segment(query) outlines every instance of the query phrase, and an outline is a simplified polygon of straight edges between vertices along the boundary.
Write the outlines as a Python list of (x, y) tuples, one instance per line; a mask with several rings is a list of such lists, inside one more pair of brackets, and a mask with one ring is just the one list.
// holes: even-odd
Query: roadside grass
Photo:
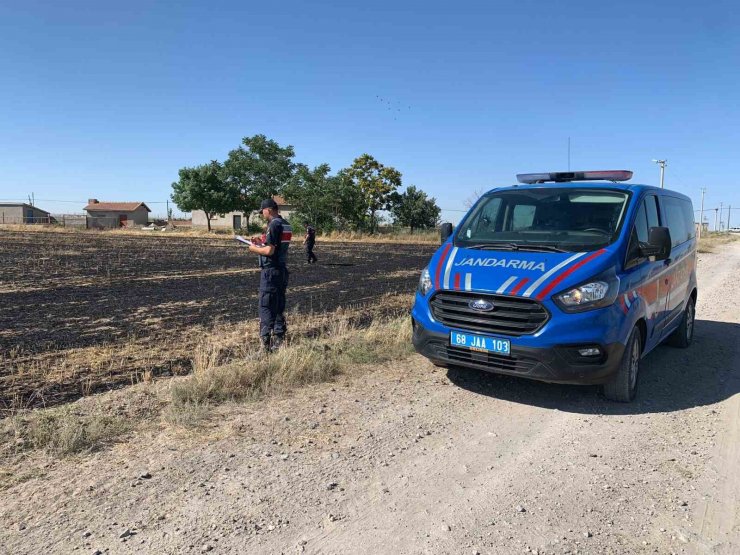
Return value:
[(198, 423), (198, 415), (203, 416), (208, 413), (204, 408), (231, 401), (250, 401), (266, 397), (284, 395), (301, 386), (327, 381), (340, 374), (349, 372), (355, 365), (368, 365), (407, 358), (412, 352), (410, 327), (407, 315), (373, 319), (369, 324), (357, 323), (348, 318), (326, 322), (317, 336), (299, 338), (276, 352), (266, 355), (255, 351), (238, 360), (232, 360), (225, 364), (218, 364), (221, 339), (217, 336), (208, 337), (197, 349), (205, 354), (195, 357), (193, 374), (171, 385), (171, 404), (165, 417), (172, 424), (184, 425)]
[(131, 422), (120, 416), (113, 414), (83, 414), (76, 412), (71, 405), (31, 412), (15, 415), (4, 420), (0, 434), (6, 438), (6, 451), (13, 450), (2, 454), (9, 455), (32, 449), (43, 450), (55, 456), (66, 456), (92, 450), (113, 440), (131, 429)]
[(715, 252), (715, 249), (723, 245), (740, 240), (740, 234), (726, 233), (704, 233), (698, 243), (698, 247), (697, 249), (699, 253), (711, 253)]

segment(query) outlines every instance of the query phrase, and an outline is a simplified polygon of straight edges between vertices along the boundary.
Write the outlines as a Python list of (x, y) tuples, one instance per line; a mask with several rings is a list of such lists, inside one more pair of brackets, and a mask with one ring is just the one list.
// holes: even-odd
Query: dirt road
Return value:
[(139, 434), (111, 450), (50, 466), (43, 474), (3, 492), (0, 513), (0, 550), (9, 553), (180, 553), (184, 552), (253, 553), (740, 553), (740, 278), (740, 243), (700, 257), (698, 317), (695, 344), (687, 351), (662, 346), (645, 360), (636, 401), (629, 405), (612, 404), (597, 395), (597, 389), (549, 385), (464, 371), (441, 371), (416, 356), (404, 364), (380, 368), (303, 390), (290, 398), (224, 409), (204, 435), (180, 434), (162, 428)]

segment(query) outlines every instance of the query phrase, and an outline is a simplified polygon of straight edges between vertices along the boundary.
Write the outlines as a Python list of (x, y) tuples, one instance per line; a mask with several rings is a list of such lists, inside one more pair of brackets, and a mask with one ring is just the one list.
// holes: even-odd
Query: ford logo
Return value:
[(490, 302), (483, 299), (478, 299), (469, 302), (468, 305), (471, 309), (482, 312), (491, 312), (494, 308), (494, 303)]

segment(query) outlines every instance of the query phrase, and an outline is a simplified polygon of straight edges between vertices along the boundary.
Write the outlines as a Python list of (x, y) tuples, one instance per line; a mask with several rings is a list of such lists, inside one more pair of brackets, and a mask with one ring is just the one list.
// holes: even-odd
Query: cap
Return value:
[(273, 209), (278, 209), (278, 205), (275, 201), (274, 199), (266, 199), (261, 202), (261, 205), (260, 209), (264, 209), (268, 208)]

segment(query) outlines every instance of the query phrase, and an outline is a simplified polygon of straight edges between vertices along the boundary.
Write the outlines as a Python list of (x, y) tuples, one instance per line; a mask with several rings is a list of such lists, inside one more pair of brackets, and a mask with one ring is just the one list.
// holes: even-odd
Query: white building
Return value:
[[(248, 214), (243, 212), (234, 211), (223, 214), (216, 215), (211, 218), (211, 229), (233, 229), (237, 230), (247, 226), (247, 222), (257, 222), (261, 211), (257, 210)], [(279, 206), (280, 214), (284, 217), (289, 220), (296, 207), (287, 203), (282, 197), (274, 196), (273, 198)], [(207, 228), (207, 219), (204, 211), (200, 210), (192, 211), (192, 226), (195, 228)]]

